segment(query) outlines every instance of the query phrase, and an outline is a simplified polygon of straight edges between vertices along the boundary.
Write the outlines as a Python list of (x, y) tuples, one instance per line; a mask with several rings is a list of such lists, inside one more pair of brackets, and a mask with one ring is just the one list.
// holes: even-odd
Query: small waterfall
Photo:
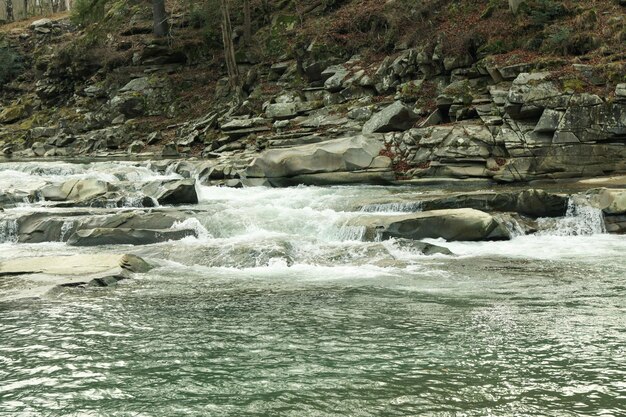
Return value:
[(375, 204), (371, 204), (363, 206), (360, 210), (362, 212), (374, 213), (395, 212), (417, 212), (422, 211), (422, 203), (418, 201), (416, 202), (399, 202), (391, 203)]
[(132, 196), (128, 196), (124, 197), (122, 205), (124, 207), (128, 207), (139, 208), (143, 207), (143, 202), (144, 196), (140, 195), (130, 195)]
[(544, 231), (538, 234), (548, 235), (547, 234), (553, 235), (570, 236), (589, 235), (606, 233), (606, 229), (603, 214), (601, 210), (590, 205), (587, 199), (581, 196), (573, 196), (569, 198), (567, 211), (565, 217), (554, 220), (554, 218), (550, 224), (548, 219), (541, 219), (540, 225)]
[(197, 218), (190, 217), (180, 222), (175, 222), (171, 227), (172, 230), (194, 230), (196, 235), (198, 239), (203, 240), (208, 240), (214, 238), (211, 234), (202, 224)]
[(509, 216), (499, 216), (500, 223), (507, 229), (512, 239), (513, 238), (526, 235), (525, 228), (520, 223), (517, 218)]
[(367, 230), (366, 226), (343, 226), (337, 230), (336, 239), (342, 241), (364, 241), (366, 236)]
[(62, 242), (65, 242), (70, 235), (74, 228), (74, 221), (68, 220), (67, 220), (63, 222), (60, 233), (60, 239), (58, 239)]
[(16, 219), (5, 219), (0, 221), (0, 243), (17, 243), (19, 235), (18, 232), (18, 224)]

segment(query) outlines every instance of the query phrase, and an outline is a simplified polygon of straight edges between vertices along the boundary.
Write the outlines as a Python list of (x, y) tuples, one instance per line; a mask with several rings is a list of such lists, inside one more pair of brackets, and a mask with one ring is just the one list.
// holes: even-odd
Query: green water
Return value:
[[(437, 276), (425, 272), (393, 276), (358, 278), (306, 277), (299, 281), (281, 272), (275, 278), (247, 276), (244, 272), (229, 280), (226, 270), (213, 279), (202, 274), (176, 275), (166, 268), (148, 278), (128, 281), (118, 288), (88, 291), (64, 290), (54, 300), (0, 304), (0, 381), (0, 414), (10, 416), (73, 416), (330, 415), (544, 416), (619, 415), (626, 414), (626, 300), (623, 282), (624, 266), (611, 272), (601, 266), (585, 267), (565, 263), (536, 262), (528, 272), (519, 269), (512, 277), (492, 267), (497, 261), (439, 262)], [(550, 276), (559, 270), (561, 277)]]

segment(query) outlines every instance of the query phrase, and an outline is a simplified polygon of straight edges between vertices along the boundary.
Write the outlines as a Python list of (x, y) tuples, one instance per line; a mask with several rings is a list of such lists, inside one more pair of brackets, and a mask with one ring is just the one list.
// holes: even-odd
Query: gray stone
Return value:
[(557, 129), (564, 114), (564, 112), (550, 109), (545, 109), (534, 130), (535, 132), (540, 133), (554, 133)]
[(114, 245), (145, 245), (158, 243), (173, 240), (179, 240), (190, 236), (197, 237), (196, 231), (191, 229), (172, 230), (168, 229), (164, 230), (160, 229), (155, 230), (149, 229), (104, 228), (98, 228), (96, 229), (87, 229), (79, 230), (70, 237), (67, 244), (73, 246), (91, 246)]
[(508, 240), (511, 236), (506, 227), (492, 215), (484, 212), (472, 209), (452, 209), (450, 210), (437, 210), (398, 215), (365, 215), (349, 222), (349, 226), (365, 227), (365, 237), (372, 241), (380, 237), (384, 240), (392, 238), (402, 238), (418, 240), (428, 238), (441, 238), (452, 241)]
[(39, 19), (32, 22), (29, 27), (34, 30), (34, 29), (41, 28), (48, 28), (52, 27), (53, 23), (54, 22), (50, 19), (46, 18), (41, 18), (43, 19)]
[(352, 137), (343, 138), (309, 145), (304, 145), (286, 149), (272, 149), (264, 151), (259, 157), (255, 158), (246, 171), (246, 177), (264, 177), (268, 178), (289, 177), (305, 174), (325, 173), (364, 170), (370, 167), (383, 148), (382, 138), (377, 135), (360, 135)]
[(93, 179), (73, 179), (58, 185), (52, 185), (44, 187), (40, 191), (41, 196), (46, 200), (51, 201), (63, 201), (84, 202), (107, 193), (110, 189), (110, 185), (104, 181)]
[(194, 179), (188, 179), (184, 180), (173, 180), (165, 182), (157, 181), (148, 184), (142, 189), (147, 196), (154, 198), (159, 204), (164, 205), (197, 204), (198, 200)]
[(135, 154), (141, 152), (145, 147), (146, 146), (144, 142), (137, 140), (131, 143), (128, 148), (128, 153), (133, 154)]
[(130, 254), (82, 254), (78, 255), (58, 256), (41, 256), (11, 259), (0, 262), (0, 276), (4, 281), (11, 280), (12, 284), (9, 288), (5, 288), (0, 296), (0, 300), (13, 300), (23, 298), (41, 297), (56, 287), (69, 287), (93, 285), (98, 286), (107, 286), (112, 285), (123, 279), (130, 278), (132, 273), (143, 273), (148, 271), (153, 267), (141, 258)]
[(142, 93), (151, 88), (150, 81), (149, 77), (139, 77), (141, 78), (136, 78), (132, 80), (120, 89), (120, 92), (138, 92)]
[(164, 157), (175, 157), (179, 156), (179, 151), (178, 153), (177, 145), (173, 143), (167, 143), (163, 148), (161, 154)]
[(281, 120), (293, 118), (297, 116), (299, 112), (298, 103), (274, 103), (268, 105), (265, 111), (265, 114), (267, 118), (275, 120)]
[(349, 73), (347, 69), (341, 65), (335, 65), (328, 68), (322, 72), (322, 76), (324, 77), (328, 76), (323, 86), (328, 90), (332, 92), (337, 92), (343, 90), (343, 83)]
[(402, 131), (410, 129), (418, 119), (417, 115), (400, 101), (396, 101), (381, 111), (375, 114), (363, 127), (363, 134), (390, 132), (393, 131)]
[(601, 188), (588, 191), (587, 195), (591, 204), (600, 209), (606, 214), (611, 215), (626, 215), (626, 189), (619, 189)]

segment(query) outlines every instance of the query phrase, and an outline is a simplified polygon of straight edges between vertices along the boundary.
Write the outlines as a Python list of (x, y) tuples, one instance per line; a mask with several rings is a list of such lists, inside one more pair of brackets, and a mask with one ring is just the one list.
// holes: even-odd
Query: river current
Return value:
[[(542, 232), (501, 242), (428, 242), (449, 248), (455, 255), (426, 256), (397, 241), (363, 242), (360, 231), (345, 225), (364, 212), (391, 213), (419, 209), (418, 197), (447, 190), (375, 186), (267, 188), (236, 189), (198, 186), (200, 204), (184, 208), (196, 210), (184, 223), (197, 229), (199, 237), (145, 246), (71, 247), (63, 243), (15, 244), (9, 218), (23, 212), (62, 209), (48, 207), (44, 202), (23, 203), (0, 214), (0, 261), (17, 257), (107, 252), (137, 254), (157, 267), (107, 288), (63, 288), (40, 299), (0, 300), (0, 416), (570, 416), (625, 416), (626, 407), (626, 237), (604, 234), (598, 212), (574, 205), (565, 218), (546, 220)], [(25, 162), (0, 164), (0, 190), (28, 189), (73, 177), (101, 179), (128, 187), (154, 179), (177, 178), (177, 173), (157, 173), (149, 163), (103, 162), (84, 164)]]

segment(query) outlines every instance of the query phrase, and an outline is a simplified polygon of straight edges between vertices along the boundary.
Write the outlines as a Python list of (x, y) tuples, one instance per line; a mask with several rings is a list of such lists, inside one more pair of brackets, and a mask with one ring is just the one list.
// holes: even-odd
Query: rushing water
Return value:
[[(452, 249), (456, 256), (424, 256), (399, 241), (361, 242), (359, 232), (345, 226), (355, 216), (420, 209), (416, 200), (427, 191), (414, 188), (349, 187), (270, 189), (234, 189), (199, 186), (199, 212), (175, 227), (195, 227), (200, 237), (142, 247), (72, 248), (60, 242), (31, 245), (16, 244), (11, 219), (23, 212), (48, 209), (40, 202), (24, 204), (0, 214), (0, 261), (20, 256), (110, 252), (139, 254), (157, 267), (111, 288), (64, 288), (37, 300), (0, 301), (0, 416), (368, 416), (391, 415), (436, 416), (626, 416), (626, 238), (603, 234), (598, 212), (573, 202), (566, 218), (544, 221), (544, 232), (503, 242), (432, 242)], [(74, 176), (136, 183), (162, 177), (147, 164), (109, 163), (76, 165), (23, 163), (0, 167), (0, 189), (21, 189)]]

